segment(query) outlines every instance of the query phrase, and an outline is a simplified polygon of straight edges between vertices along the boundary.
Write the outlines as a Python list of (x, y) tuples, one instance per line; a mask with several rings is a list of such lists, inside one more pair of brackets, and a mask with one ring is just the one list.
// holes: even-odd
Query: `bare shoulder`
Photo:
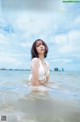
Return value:
[(39, 59), (37, 58), (33, 58), (32, 61), (32, 63), (38, 63), (39, 61)]

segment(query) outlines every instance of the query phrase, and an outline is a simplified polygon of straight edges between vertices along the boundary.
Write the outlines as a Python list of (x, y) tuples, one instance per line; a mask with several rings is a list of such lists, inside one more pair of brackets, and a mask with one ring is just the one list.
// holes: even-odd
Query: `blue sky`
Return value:
[(30, 69), (31, 57), (30, 51), (32, 44), (36, 39), (40, 38), (44, 40), (47, 44), (49, 48), (49, 52), (46, 61), (47, 59), (50, 64), (50, 69), (52, 69), (52, 70), (56, 67), (60, 68), (58, 69), (64, 68), (65, 71), (71, 70), (72, 71), (80, 71), (80, 1), (78, 4), (77, 2), (71, 3), (65, 3), (64, 4), (62, 0), (56, 0), (56, 3), (52, 0), (25, 0), (20, 0), (22, 1), (16, 0), (0, 0), (0, 68), (21, 68)]

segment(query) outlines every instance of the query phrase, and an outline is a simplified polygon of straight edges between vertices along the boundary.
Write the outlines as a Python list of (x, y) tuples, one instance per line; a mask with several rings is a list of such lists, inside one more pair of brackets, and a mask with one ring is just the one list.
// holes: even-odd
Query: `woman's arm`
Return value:
[(40, 83), (38, 77), (38, 72), (39, 66), (39, 62), (38, 58), (33, 58), (32, 61), (32, 66), (31, 64), (32, 72), (32, 85), (36, 85), (34, 86), (40, 85)]

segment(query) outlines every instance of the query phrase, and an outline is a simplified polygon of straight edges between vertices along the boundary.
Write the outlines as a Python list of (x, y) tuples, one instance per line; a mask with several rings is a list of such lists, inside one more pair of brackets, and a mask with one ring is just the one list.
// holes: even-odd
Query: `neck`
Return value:
[(44, 59), (44, 55), (39, 55), (39, 58), (42, 62)]

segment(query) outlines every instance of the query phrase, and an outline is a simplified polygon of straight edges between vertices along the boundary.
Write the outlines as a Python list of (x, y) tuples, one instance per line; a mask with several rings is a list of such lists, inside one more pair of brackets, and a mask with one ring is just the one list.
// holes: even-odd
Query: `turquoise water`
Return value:
[(0, 71), (0, 115), (4, 115), (3, 114), (7, 116), (7, 121), (10, 122), (52, 122), (80, 122), (80, 105), (79, 107), (80, 101), (80, 72), (50, 72), (50, 78), (49, 85), (46, 89), (48, 90), (45, 92), (32, 92), (28, 85), (27, 85), (30, 72), (31, 71)]

